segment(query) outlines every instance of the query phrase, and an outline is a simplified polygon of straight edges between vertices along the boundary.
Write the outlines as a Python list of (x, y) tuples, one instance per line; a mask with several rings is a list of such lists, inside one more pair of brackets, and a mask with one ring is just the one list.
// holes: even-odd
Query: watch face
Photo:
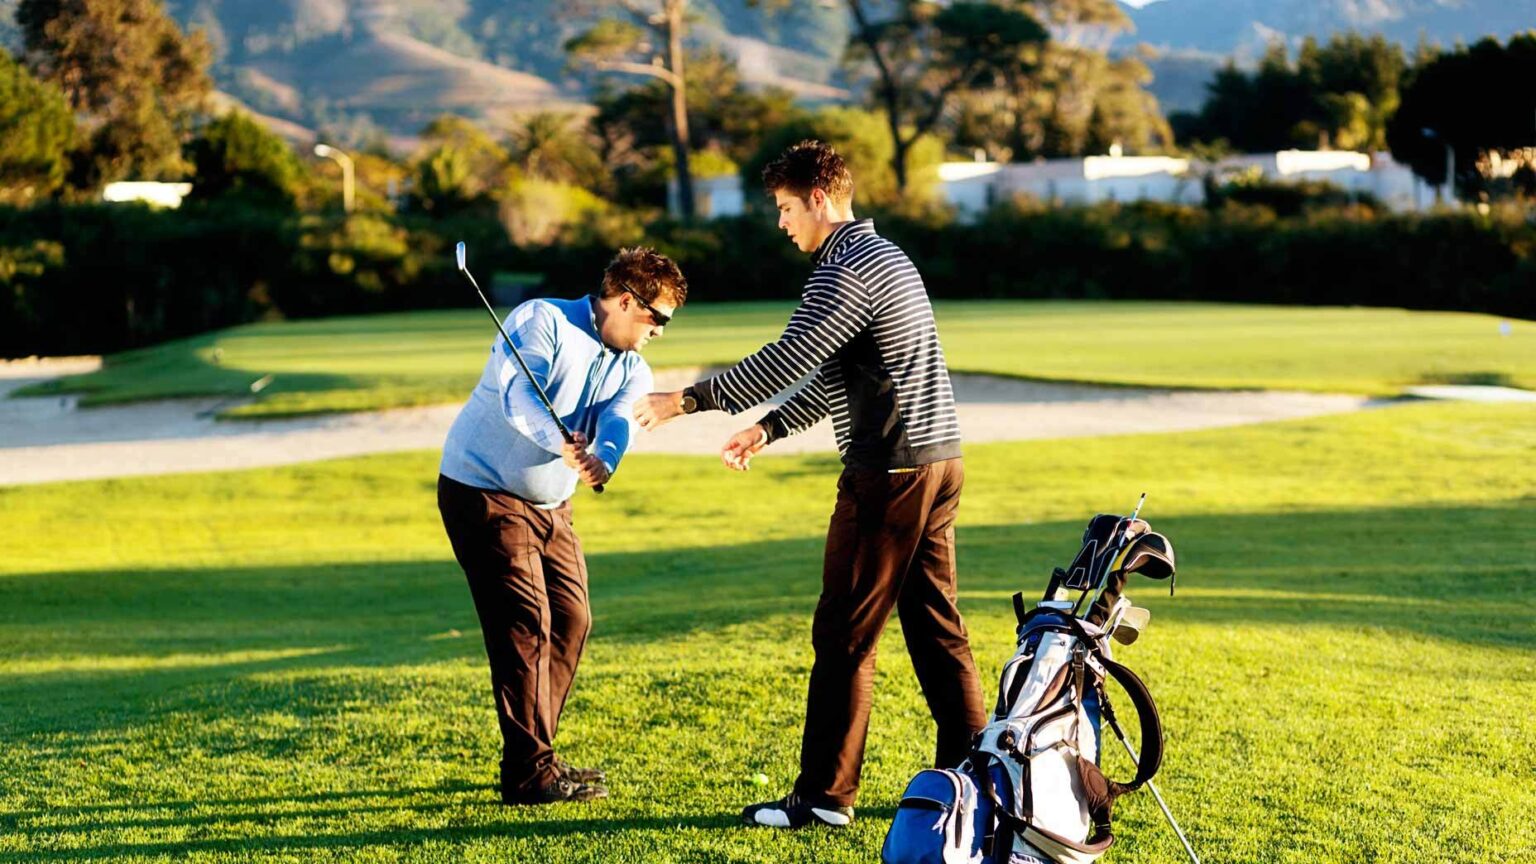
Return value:
[(691, 395), (684, 395), (681, 400), (681, 405), (684, 413), (693, 413), (697, 407), (697, 399)]

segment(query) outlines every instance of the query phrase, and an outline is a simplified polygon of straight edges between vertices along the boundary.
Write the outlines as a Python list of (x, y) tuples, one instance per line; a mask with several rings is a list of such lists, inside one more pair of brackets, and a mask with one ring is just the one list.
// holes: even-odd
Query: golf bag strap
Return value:
[[(998, 794), (991, 776), (991, 762), (1000, 758), (993, 754), (975, 748), (971, 754), (970, 758), (980, 790), (992, 803), (994, 816), (999, 824), (1014, 833), (1019, 833), (1029, 826), (1028, 814), (1024, 819), (1016, 816)], [(1014, 802), (1015, 806), (1019, 806), (1022, 802)]]
[[(1099, 654), (1097, 659), (1128, 695), (1139, 717), (1141, 750), (1137, 761), (1137, 772), (1133, 780), (1125, 785), (1127, 791), (1133, 791), (1152, 779), (1159, 769), (1163, 755), (1164, 741), (1159, 716), (1151, 695), (1143, 682), (1130, 669)], [(1105, 717), (1111, 724), (1115, 724), (1115, 719), (1107, 698), (1101, 699)]]
[[(1152, 778), (1160, 768), (1164, 743), (1159, 716), (1150, 692), (1142, 681), (1128, 668), (1110, 659), (1089, 635), (1077, 618), (1071, 617), (1070, 622), (1082, 644), (1086, 646), (1093, 656), (1126, 692), (1137, 712), (1141, 732), (1140, 742), (1142, 749), (1137, 760), (1137, 774), (1131, 782), (1124, 785), (1127, 792), (1139, 788)], [(1106, 694), (1100, 701), (1104, 715), (1119, 734), (1119, 728)]]

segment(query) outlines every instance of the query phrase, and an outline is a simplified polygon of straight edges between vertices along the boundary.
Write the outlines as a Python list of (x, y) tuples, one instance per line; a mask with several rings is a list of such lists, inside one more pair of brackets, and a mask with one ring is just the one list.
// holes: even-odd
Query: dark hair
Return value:
[(813, 189), (821, 189), (828, 198), (839, 203), (851, 200), (854, 189), (853, 178), (844, 161), (831, 146), (817, 140), (804, 140), (790, 147), (763, 169), (763, 179), (766, 190), (770, 195), (780, 190), (787, 190), (808, 203)]
[(676, 262), (648, 247), (621, 248), (605, 269), (601, 297), (611, 297), (623, 292), (626, 286), (647, 302), (668, 301), (675, 307), (681, 307), (687, 298), (687, 283)]

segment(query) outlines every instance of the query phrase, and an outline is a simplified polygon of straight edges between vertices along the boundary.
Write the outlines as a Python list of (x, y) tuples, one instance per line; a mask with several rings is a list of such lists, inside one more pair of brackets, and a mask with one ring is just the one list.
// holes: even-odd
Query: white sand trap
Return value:
[[(172, 400), (81, 409), (73, 397), (2, 398), (23, 383), (94, 368), (97, 358), (70, 358), (58, 363), (0, 364), (0, 485), (272, 466), (354, 455), (440, 447), (459, 405), (268, 421), (218, 422), (198, 414), (223, 402), (219, 399)], [(1043, 383), (976, 375), (955, 375), (954, 382), (964, 440), (969, 443), (1199, 429), (1354, 411), (1377, 403), (1359, 396), (1256, 391), (1173, 391)], [(729, 435), (762, 415), (756, 410), (738, 418), (716, 413), (680, 418), (655, 433), (642, 433), (632, 452), (714, 454)], [(773, 445), (763, 458), (779, 453), (833, 452), (835, 445), (830, 423), (824, 422), (808, 432)], [(701, 376), (700, 370), (667, 370), (657, 373), (657, 387), (677, 390)]]

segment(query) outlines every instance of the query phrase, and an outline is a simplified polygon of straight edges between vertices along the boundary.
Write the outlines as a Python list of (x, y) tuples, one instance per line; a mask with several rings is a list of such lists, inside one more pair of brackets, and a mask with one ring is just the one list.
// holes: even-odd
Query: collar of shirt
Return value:
[(870, 235), (875, 233), (874, 221), (870, 218), (865, 218), (852, 221), (841, 225), (830, 234), (817, 249), (813, 256), (813, 264), (819, 265), (823, 263), (847, 240), (855, 236)]
[(606, 352), (616, 355), (624, 353), (608, 345), (603, 340), (597, 323), (596, 310), (600, 298), (596, 295), (587, 295), (587, 309), (591, 335), (595, 338), (602, 349)]

